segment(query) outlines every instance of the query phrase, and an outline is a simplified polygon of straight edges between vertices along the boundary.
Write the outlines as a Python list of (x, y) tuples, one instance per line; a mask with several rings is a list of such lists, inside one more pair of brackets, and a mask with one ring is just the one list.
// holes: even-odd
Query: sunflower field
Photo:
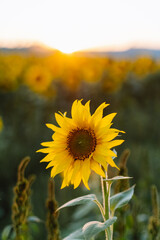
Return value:
[[(131, 58), (113, 58), (106, 55), (85, 53), (64, 54), (58, 51), (34, 52), (28, 50), (23, 52), (17, 51), (0, 51), (0, 188), (0, 235), (2, 240), (57, 240), (61, 239), (68, 240), (92, 239), (101, 240), (105, 239), (124, 240), (160, 240), (160, 224), (159, 203), (160, 183), (159, 179), (160, 167), (160, 133), (159, 129), (160, 113), (160, 60), (147, 56), (142, 56)], [(106, 221), (106, 211), (105, 214), (98, 201), (102, 201), (100, 177), (106, 179), (105, 171), (113, 184), (111, 190), (112, 202), (115, 194), (121, 193), (133, 195), (132, 199), (126, 200), (126, 204), (121, 204), (121, 209), (116, 204), (114, 216), (110, 219), (110, 223)], [(101, 221), (94, 223), (94, 229), (85, 224), (89, 221)], [(98, 225), (102, 220), (103, 214), (105, 224)], [(102, 218), (99, 212), (95, 202), (101, 210)], [(78, 198), (76, 204), (70, 201)], [(83, 236), (77, 229), (83, 229)], [(108, 213), (112, 214), (112, 205)], [(80, 199), (84, 194), (88, 197)], [(114, 222), (114, 230), (110, 227)], [(105, 193), (105, 188), (102, 183), (102, 187)], [(96, 193), (97, 199), (93, 198)]]

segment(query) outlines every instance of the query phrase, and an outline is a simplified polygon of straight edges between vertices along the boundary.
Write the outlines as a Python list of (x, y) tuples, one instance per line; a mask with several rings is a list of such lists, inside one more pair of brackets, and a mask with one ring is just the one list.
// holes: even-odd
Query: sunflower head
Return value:
[(112, 128), (111, 127), (113, 118), (117, 113), (112, 113), (104, 117), (103, 116), (103, 110), (109, 105), (105, 103), (101, 104), (91, 116), (90, 109), (90, 101), (83, 105), (81, 100), (75, 100), (72, 106), (71, 113), (71, 118), (69, 118), (64, 114), (60, 113), (55, 115), (56, 120), (59, 126), (59, 127), (52, 124), (47, 124), (47, 127), (51, 128), (54, 132), (51, 142), (45, 142), (41, 145), (47, 147), (37, 151), (39, 152), (47, 153), (48, 154), (40, 161), (44, 162), (48, 162), (47, 167), (52, 167), (51, 172), (51, 177), (55, 177), (58, 173), (63, 173), (63, 179), (62, 188), (67, 187), (70, 183), (74, 185), (74, 188), (78, 187), (82, 180), (87, 189), (89, 189), (88, 182), (90, 175), (92, 170), (104, 178), (105, 176), (103, 169), (106, 170), (109, 163), (112, 167), (117, 167), (113, 160), (116, 155), (112, 148), (116, 146), (121, 144), (124, 140), (114, 140), (118, 135), (122, 131)]
[(83, 129), (76, 128), (78, 129), (73, 129), (73, 130), (69, 132), (69, 134), (67, 138), (67, 148), (71, 155), (73, 156), (74, 160), (84, 160), (90, 156), (92, 152), (94, 152), (96, 145), (96, 137), (93, 130), (89, 129), (81, 128)]
[(33, 65), (28, 68), (27, 69), (24, 75), (24, 80), (25, 84), (31, 88), (34, 91), (38, 93), (42, 93), (46, 91), (49, 87), (51, 83), (52, 79), (52, 76), (48, 69), (44, 66), (39, 65), (37, 64)]

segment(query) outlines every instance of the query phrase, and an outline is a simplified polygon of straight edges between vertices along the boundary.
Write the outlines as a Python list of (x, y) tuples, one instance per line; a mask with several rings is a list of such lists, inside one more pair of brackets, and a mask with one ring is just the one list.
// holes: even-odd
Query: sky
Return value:
[(0, 46), (12, 46), (29, 44), (38, 42), (67, 53), (79, 50), (92, 49), (122, 50), (133, 47), (160, 48), (160, 0), (0, 0)]

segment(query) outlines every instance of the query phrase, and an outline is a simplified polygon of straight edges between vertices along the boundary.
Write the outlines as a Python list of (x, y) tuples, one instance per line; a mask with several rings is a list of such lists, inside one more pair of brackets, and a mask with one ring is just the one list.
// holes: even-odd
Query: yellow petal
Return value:
[(81, 173), (81, 169), (80, 169), (74, 179), (74, 189), (78, 187), (80, 185), (82, 178)]
[(112, 148), (121, 144), (125, 141), (123, 140), (115, 140), (107, 143), (108, 147), (108, 148)]
[(96, 118), (98, 116), (100, 118), (104, 117), (103, 116), (103, 112), (104, 108), (105, 108), (110, 104), (106, 104), (105, 102), (101, 104), (96, 110), (92, 116), (92, 118)]
[(54, 152), (54, 149), (52, 148), (43, 148), (45, 149), (40, 149), (35, 152), (49, 153)]
[(54, 143), (54, 147), (45, 148), (37, 150), (36, 152), (49, 153), (53, 153), (53, 154), (57, 153), (62, 152), (65, 150), (66, 146), (65, 144), (63, 145), (64, 144), (59, 145), (61, 144), (55, 145)]
[(56, 163), (56, 160), (55, 162), (55, 166), (52, 168), (51, 173), (51, 177), (53, 178), (58, 174), (64, 171), (71, 163), (72, 162), (68, 160), (70, 159), (62, 159), (60, 160), (59, 158), (60, 161)]
[(81, 160), (76, 160), (73, 165), (73, 173), (71, 179), (71, 180), (74, 185), (74, 179), (76, 175), (77, 175), (80, 170), (81, 164)]
[(78, 100), (75, 100), (72, 105), (71, 114), (73, 119), (73, 115), (74, 117), (76, 110), (77, 112), (77, 104)]
[(125, 133), (124, 131), (112, 128), (109, 130), (112, 132)]
[(62, 127), (64, 120), (64, 116), (57, 113), (55, 113), (55, 118), (59, 126)]
[[(90, 123), (91, 117), (89, 106), (85, 105), (83, 110), (81, 114), (82, 114), (83, 118), (84, 127), (86, 124), (87, 128), (89, 123)], [(85, 103), (87, 104), (88, 103), (89, 105), (89, 102)]]
[(68, 162), (70, 164), (72, 161), (73, 160), (69, 155), (66, 149), (65, 151), (64, 151), (57, 153), (56, 154), (54, 159), (57, 163), (62, 164), (64, 162)]
[(107, 144), (103, 145), (105, 144), (101, 145), (100, 145), (96, 147), (96, 149), (95, 153), (98, 154), (108, 157), (108, 156), (111, 157), (117, 157), (116, 153), (109, 149), (107, 149)]
[(104, 138), (103, 142), (108, 142), (112, 140), (113, 139), (118, 136), (119, 133), (117, 132), (111, 132), (113, 133), (108, 133)]
[(85, 105), (86, 110), (90, 113), (90, 99)]
[(54, 166), (51, 171), (51, 177), (54, 178), (55, 176), (63, 171), (64, 171), (65, 168), (64, 165), (57, 165), (59, 166)]
[(71, 114), (73, 119), (76, 119), (78, 114), (78, 110), (77, 112), (78, 108), (78, 100), (75, 100), (72, 105)]
[(51, 167), (55, 166), (55, 161), (50, 161), (46, 168), (47, 170), (50, 166)]
[(61, 187), (61, 189), (69, 185), (71, 177), (71, 176), (73, 172), (72, 164), (70, 164), (64, 171), (64, 177)]
[(54, 146), (54, 142), (52, 141), (48, 142), (42, 142), (41, 145), (47, 147), (53, 147)]
[(84, 107), (81, 102), (82, 101), (78, 101), (77, 106), (77, 114), (73, 120), (74, 120), (77, 125), (77, 126), (82, 127), (83, 127), (84, 121), (84, 112), (88, 113), (87, 112), (86, 109)]
[(59, 111), (57, 112), (63, 117), (67, 115), (67, 112), (64, 112), (64, 114)]
[(64, 142), (66, 139), (67, 134), (65, 134), (65, 135), (58, 132), (56, 132), (52, 135), (52, 139), (56, 142), (58, 141), (61, 142), (59, 141)]
[(112, 113), (104, 117), (101, 121), (100, 127), (102, 128), (110, 124), (115, 116), (116, 116), (117, 113)]
[(68, 169), (67, 167), (64, 171), (64, 178), (62, 183), (61, 188), (62, 189), (67, 186), (68, 186), (71, 180), (71, 177), (73, 173), (73, 167), (71, 163), (68, 167)]
[(66, 174), (64, 174), (64, 178), (66, 178), (67, 184), (68, 185), (70, 183), (73, 172), (73, 166), (74, 162), (72, 163), (68, 166), (68, 169), (67, 167), (64, 173)]
[(101, 167), (100, 167), (99, 163), (98, 163), (92, 159), (91, 162), (91, 169), (96, 173), (101, 176), (105, 178), (105, 174)]
[(65, 135), (67, 131), (64, 127), (63, 129), (56, 126), (52, 124), (46, 124), (47, 127), (51, 129), (55, 132), (62, 133), (60, 134)]
[(113, 167), (116, 167), (119, 171), (119, 169), (111, 157), (107, 157), (106, 160), (108, 163), (109, 164)]
[(55, 132), (57, 131), (58, 132), (61, 128), (58, 127), (52, 124), (46, 124), (47, 127), (51, 129)]
[(48, 155), (43, 158), (40, 162), (48, 162), (52, 161), (55, 155), (54, 153), (49, 153)]
[(67, 186), (67, 182), (65, 178), (64, 177), (61, 187), (61, 189), (65, 188)]
[(91, 125), (95, 127), (100, 124), (101, 121), (103, 116), (103, 112), (104, 108), (105, 108), (110, 104), (102, 103), (97, 109), (93, 115), (92, 116), (91, 121)]
[(89, 191), (90, 189), (88, 185), (88, 182), (91, 171), (90, 168), (90, 160), (89, 159), (85, 159), (83, 162), (82, 167), (82, 179), (84, 184)]
[(72, 119), (69, 118), (64, 116), (65, 115), (62, 115), (55, 113), (55, 117), (58, 124), (58, 125), (64, 129), (65, 129), (65, 132), (69, 130), (71, 128), (75, 126), (75, 125)]
[(64, 187), (69, 186), (70, 182), (66, 180), (68, 179), (65, 177), (64, 177), (61, 187), (61, 189), (66, 188)]
[(85, 104), (83, 112), (83, 120), (88, 123), (89, 123), (91, 118), (90, 107), (90, 101), (89, 101)]
[(109, 124), (109, 125), (102, 128), (101, 129), (100, 125), (99, 123), (96, 129), (96, 134), (97, 138), (101, 138), (102, 139), (103, 137), (106, 141), (106, 137), (109, 131), (111, 124)]
[(95, 117), (99, 115), (100, 113), (102, 119), (103, 113), (104, 108), (105, 108), (110, 104), (106, 104), (105, 102), (101, 104), (96, 110), (92, 116), (93, 117)]
[(94, 154), (93, 157), (93, 159), (103, 166), (105, 170), (106, 169), (107, 171), (107, 164), (108, 166), (106, 159), (106, 157), (102, 155), (98, 154)]

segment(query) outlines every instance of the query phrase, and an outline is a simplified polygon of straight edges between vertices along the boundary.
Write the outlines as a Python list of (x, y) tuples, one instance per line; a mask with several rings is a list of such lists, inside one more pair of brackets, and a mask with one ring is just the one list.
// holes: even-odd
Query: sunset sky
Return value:
[(30, 43), (41, 43), (60, 50), (63, 52), (71, 52), (91, 48), (95, 48), (111, 50), (119, 50), (131, 47), (137, 47), (160, 48), (160, 1), (158, 0), (103, 0), (25, 0), (1, 0), (0, 5), (0, 46), (14, 46), (18, 44), (22, 45)]

